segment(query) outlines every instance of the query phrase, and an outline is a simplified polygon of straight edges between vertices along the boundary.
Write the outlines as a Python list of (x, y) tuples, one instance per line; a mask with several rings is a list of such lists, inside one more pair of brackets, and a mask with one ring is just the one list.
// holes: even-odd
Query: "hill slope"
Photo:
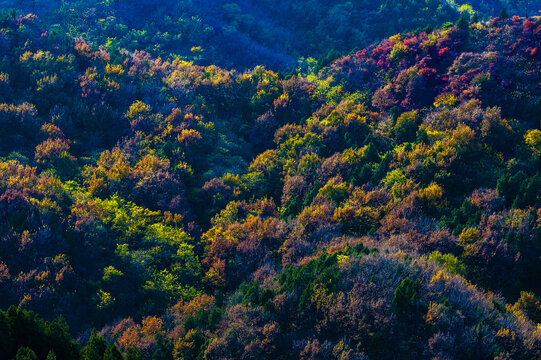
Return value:
[(109, 52), (41, 28), (33, 16), (3, 17), (0, 22), (0, 201), (0, 306), (17, 305), (49, 319), (63, 314), (75, 335), (86, 341), (93, 326), (122, 350), (137, 346), (148, 359), (166, 353), (177, 358), (239, 359), (492, 358), (536, 359), (540, 357), (541, 287), (535, 276), (541, 269), (541, 133), (540, 129), (541, 97), (541, 19), (515, 17), (468, 24), (466, 20), (434, 31), (396, 35), (336, 61), (319, 71), (316, 61), (303, 61), (297, 75), (285, 78), (260, 66), (243, 72), (176, 60), (163, 62), (142, 51)]
[(455, 22), (459, 15), (457, 10), (477, 12), (482, 19), (498, 15), (502, 7), (507, 6), (510, 14), (525, 15), (535, 15), (538, 9), (532, 1), (496, 0), (489, 2), (474, 2), (472, 7), (460, 7), (462, 3), (439, 0), (418, 1), (392, 0), (377, 2), (362, 0), (338, 2), (321, 0), (288, 1), (214, 0), (203, 5), (198, 1), (187, 0), (181, 1), (164, 0), (158, 1), (137, 0), (133, 1), (88, 1), (27, 0), (23, 1), (3, 0), (0, 5), (5, 8), (13, 7), (25, 14), (30, 11), (37, 13), (51, 31), (67, 32), (73, 37), (81, 37), (95, 46), (104, 46), (110, 53), (121, 47), (130, 51), (145, 50), (155, 57), (169, 58), (176, 56), (204, 65), (214, 64), (224, 67), (241, 69), (262, 64), (276, 70), (291, 70), (299, 57), (321, 57), (329, 55), (330, 61), (341, 53), (345, 54), (396, 33), (428, 27), (438, 27), (448, 21)]

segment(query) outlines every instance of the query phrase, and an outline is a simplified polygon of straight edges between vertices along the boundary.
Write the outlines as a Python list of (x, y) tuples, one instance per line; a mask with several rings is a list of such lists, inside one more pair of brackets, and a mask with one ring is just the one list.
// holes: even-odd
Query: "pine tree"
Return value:
[(25, 347), (21, 347), (17, 352), (15, 359), (16, 360), (37, 360), (37, 357), (35, 353), (32, 349)]
[(144, 360), (144, 358), (141, 353), (139, 349), (132, 347), (131, 347), (126, 350), (126, 360)]
[(114, 345), (110, 345), (105, 352), (103, 359), (106, 360), (122, 360), (124, 359), (120, 351)]
[(468, 29), (469, 27), (469, 23), (468, 19), (467, 14), (466, 12), (463, 12), (460, 16), (456, 24), (458, 28), (463, 29)]
[(153, 354), (152, 356), (152, 360), (173, 360), (172, 354), (173, 350), (173, 346), (171, 342), (166, 338), (160, 334), (159, 334), (157, 335), (156, 336), (156, 349)]
[(85, 347), (81, 351), (81, 356), (82, 360), (102, 360), (106, 350), (107, 346), (105, 340), (100, 336), (98, 336), (95, 330), (93, 330), (90, 339)]

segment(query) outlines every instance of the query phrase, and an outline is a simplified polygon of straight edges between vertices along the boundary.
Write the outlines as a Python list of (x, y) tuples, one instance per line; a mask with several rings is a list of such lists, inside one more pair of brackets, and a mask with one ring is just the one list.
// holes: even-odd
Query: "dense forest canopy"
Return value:
[(474, 1), (469, 4), (435, 1), (214, 1), (212, 8), (195, 1), (0, 1), (0, 334), (0, 359), (167, 360), (194, 359), (541, 359), (541, 178), (541, 21), (535, 1)]
[(540, 7), (535, 0), (474, 0), (467, 3), (463, 1), (429, 0), (418, 1), (406, 0), (390, 0), (380, 1), (352, 0), (348, 1), (310, 0), (299, 1), (287, 0), (214, 0), (205, 2), (190, 0), (75, 0), (0, 0), (0, 6), (35, 13), (43, 20), (51, 31), (82, 38), (87, 42), (103, 46), (109, 51), (117, 49), (145, 50), (155, 57), (168, 58), (177, 57), (203, 65), (218, 65), (223, 67), (244, 69), (263, 64), (274, 70), (291, 70), (299, 57), (316, 57), (325, 65), (336, 58), (400, 32), (439, 27), (446, 22), (455, 22), (463, 11), (482, 19), (497, 16), (504, 7), (512, 14), (527, 16), (536, 15)]

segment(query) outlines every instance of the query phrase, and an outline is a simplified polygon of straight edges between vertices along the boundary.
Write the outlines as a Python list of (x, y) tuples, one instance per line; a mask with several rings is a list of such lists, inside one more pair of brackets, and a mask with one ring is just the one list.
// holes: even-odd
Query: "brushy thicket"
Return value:
[(44, 26), (35, 16), (1, 12), (0, 21), (0, 308), (1, 359), (342, 359), (537, 359), (541, 357), (541, 284), (538, 278), (541, 268), (541, 17), (500, 17), (482, 23), (464, 14), (456, 24), (396, 35), (328, 63), (304, 58), (294, 73), (284, 76), (260, 66), (247, 70), (225, 70), (215, 65), (203, 66), (177, 58), (158, 58), (148, 51), (93, 44)]

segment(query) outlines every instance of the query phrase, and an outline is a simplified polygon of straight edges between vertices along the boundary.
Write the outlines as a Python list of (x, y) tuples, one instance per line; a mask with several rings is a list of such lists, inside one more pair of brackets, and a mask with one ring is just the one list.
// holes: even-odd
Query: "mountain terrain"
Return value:
[[(525, 2), (463, 5), (426, 2), (426, 14), (442, 14), (432, 25), (422, 13), (377, 32), (373, 27), (383, 21), (364, 22), (354, 16), (349, 24), (333, 2), (237, 1), (208, 9), (195, 2), (127, 2), (49, 2), (34, 13), (4, 8), (0, 15), (0, 309), (0, 359), (475, 359), (540, 359), (541, 350), (541, 186), (541, 17), (534, 15), (536, 4)], [(382, 17), (399, 8), (393, 1), (372, 9), (362, 1), (344, 4)], [(330, 19), (333, 15), (348, 30), (345, 36)], [(242, 27), (250, 16), (258, 20), (250, 31)], [(236, 51), (245, 37), (247, 57)], [(166, 16), (180, 9), (191, 17)], [(234, 25), (229, 10), (244, 20)], [(418, 8), (418, 1), (409, 1), (406, 8)]]

